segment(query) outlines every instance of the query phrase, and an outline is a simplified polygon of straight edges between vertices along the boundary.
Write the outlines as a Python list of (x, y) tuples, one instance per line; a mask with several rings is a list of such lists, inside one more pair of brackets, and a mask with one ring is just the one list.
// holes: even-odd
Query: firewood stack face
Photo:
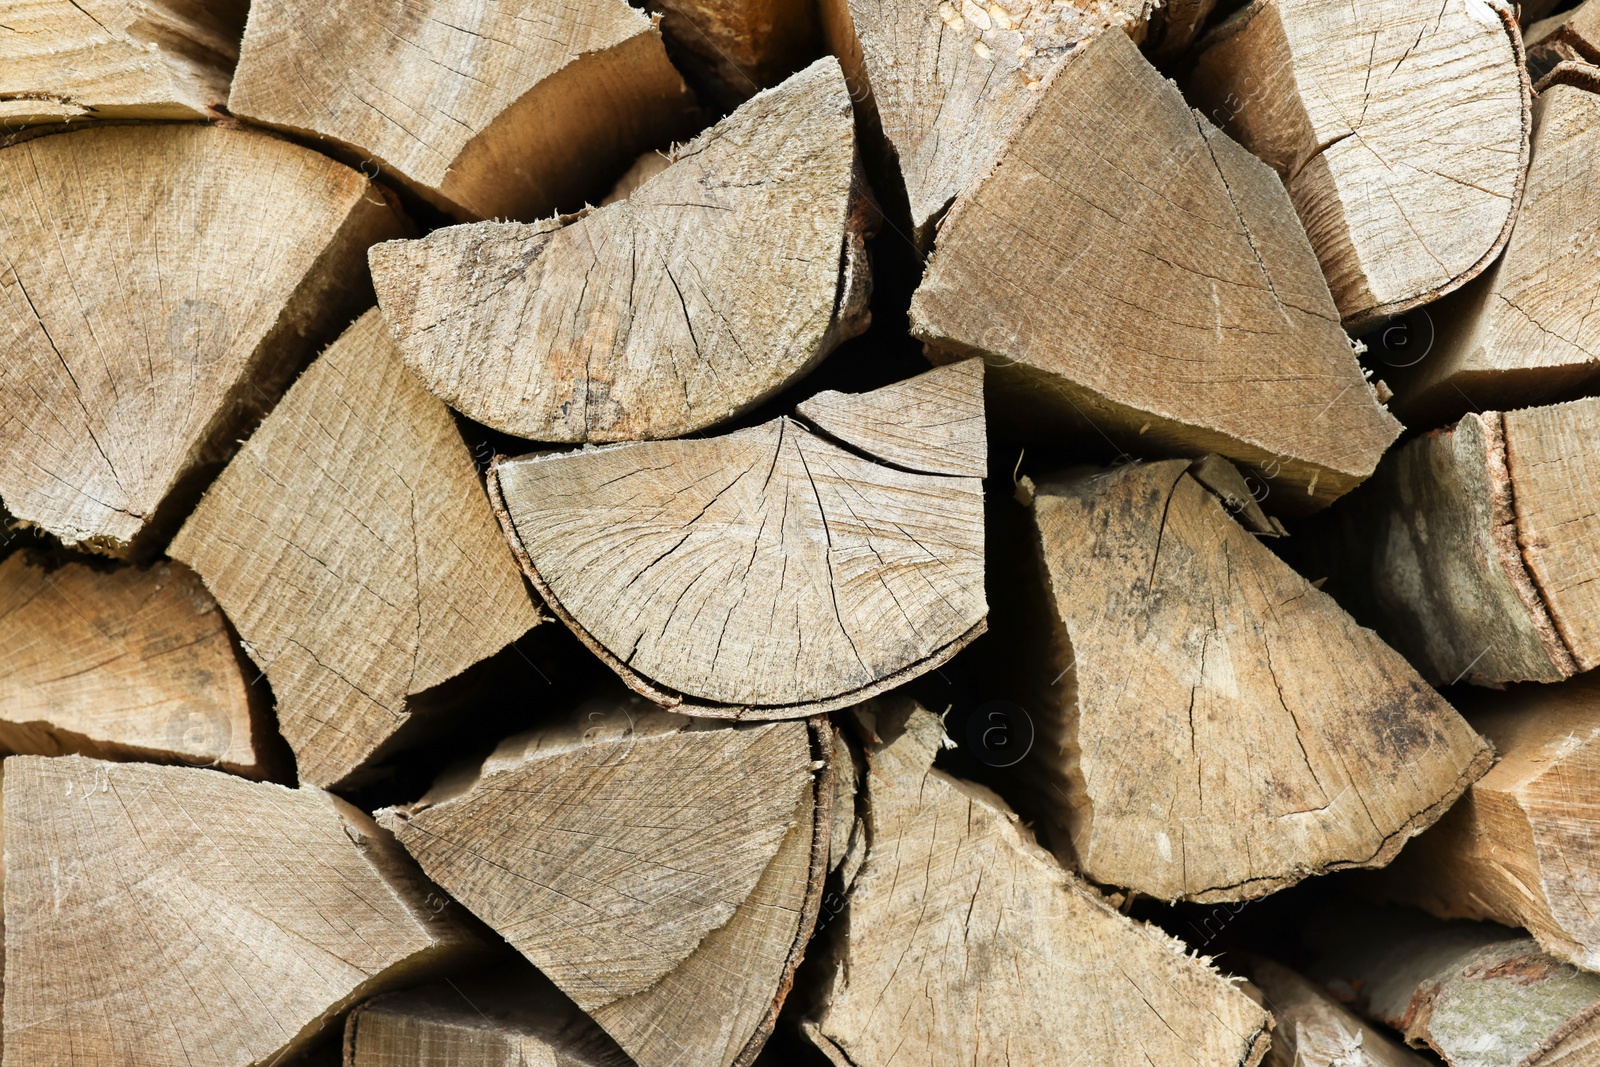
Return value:
[(1600, 351), (1600, 0), (495, 0), (0, 0), (0, 1067), (749, 1067), (759, 1064), (1201, 1067), (1570, 1067), (1600, 1059)]

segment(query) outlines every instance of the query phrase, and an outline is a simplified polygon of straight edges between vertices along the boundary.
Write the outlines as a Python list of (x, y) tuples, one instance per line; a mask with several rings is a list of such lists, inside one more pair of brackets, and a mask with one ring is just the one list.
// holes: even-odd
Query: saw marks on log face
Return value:
[(670, 64), (650, 18), (621, 0), (522, 0), (484, 5), (473, 0), (260, 0), (252, 5), (228, 106), (234, 115), (332, 141), (364, 159), (371, 159), (435, 205), (459, 218), (536, 217), (596, 195), (640, 153), (693, 132), (694, 101)]
[(835, 54), (844, 57), (853, 88), (867, 90), (905, 186), (916, 243), (925, 252), (931, 248), (940, 217), (952, 200), (992, 163), (1020, 121), (1036, 106), (1052, 70), (1082, 42), (1115, 26), (1139, 37), (1157, 4), (1154, 0), (1020, 0), (980, 4), (967, 0), (825, 0), (823, 7)]
[(280, 730), (296, 752), (301, 780), (329, 786), (347, 777), (408, 718), (407, 698), (438, 685), (518, 638), (539, 620), (500, 536), (465, 446), (448, 411), (405, 372), (376, 312), (371, 310), (306, 371), (209, 491), (172, 545), (172, 554), (198, 571), (236, 626), (252, 658), (265, 671), (277, 701)]
[(1514, 219), (1527, 163), (1530, 96), (1517, 32), (1509, 9), (1489, 0), (1445, 0), (1440, 4), (1393, 0), (1356, 4), (1341, 0), (1256, 0), (1204, 40), (1189, 86), (1197, 107), (1280, 172), (1307, 230), (1344, 319), (1353, 330), (1437, 297), (1479, 273), (1502, 248)]
[(586, 736), (558, 729), (507, 741), (487, 762), (480, 779), (452, 797), (379, 814), (433, 879), (502, 935), (610, 1033), (641, 1066), (746, 1064), (764, 1039), (786, 990), (794, 953), (808, 935), (827, 852), (827, 812), (813, 774), (810, 727), (798, 722), (700, 730), (681, 717), (650, 710), (630, 730)]
[(213, 470), (315, 346), (372, 296), (360, 263), (369, 243), (403, 233), (403, 225), (374, 186), (356, 172), (267, 134), (199, 125), (104, 127), (34, 139), (0, 150), (0, 491), (9, 511), (72, 544), (124, 555), (147, 527), (156, 536), (196, 489), (183, 479)]
[(187, 119), (212, 116), (225, 101), (245, 21), (246, 2), (239, 0), (199, 3), (181, 0), (9, 0), (0, 27), (0, 120), (10, 127), (83, 118)]
[[(1052, 79), (1039, 106), (990, 175), (963, 194), (941, 226), (940, 242), (911, 306), (913, 330), (937, 360), (982, 354), (1011, 410), (1057, 423), (1088, 418), (1100, 432), (1193, 454), (1211, 451), (1266, 469), (1283, 487), (1274, 504), (1304, 510), (1326, 504), (1365, 478), (1401, 427), (1380, 406), (1356, 362), (1300, 223), (1272, 172), (1197, 116), (1121, 33), (1102, 34)], [(1106, 174), (1140, 175), (1140, 181), (1107, 181)]]
[(1040, 750), (1039, 772), (1062, 791), (1043, 790), (1083, 873), (1098, 882), (1127, 887), (1160, 899), (1237, 900), (1259, 897), (1326, 870), (1388, 864), (1407, 839), (1431, 824), (1492, 761), (1490, 749), (1403, 660), (1229, 518), (1221, 502), (1188, 473), (1186, 461), (1166, 461), (1038, 487), (1034, 507), (1062, 661), (1072, 671), (1060, 699), (1062, 745), (1055, 751)]
[(836, 1063), (872, 1067), (904, 1063), (995, 1063), (1026, 1067), (1079, 1063), (1115, 1067), (1158, 1064), (1254, 1067), (1266, 1051), (1268, 1015), (1185, 946), (1152, 926), (1128, 920), (1035, 844), (1016, 816), (993, 793), (930, 768), (943, 736), (938, 718), (907, 701), (867, 705), (884, 740), (869, 749), (866, 783), (870, 850), (851, 893), (847, 931), (838, 925), (830, 1001), (805, 1029)]
[(106, 572), (75, 562), (51, 571), (20, 553), (0, 562), (0, 750), (48, 755), (71, 752), (213, 765), (255, 777), (263, 773), (253, 731), (247, 685), (220, 610), (194, 574), (180, 564), (162, 563), (145, 570), (127, 568)]
[[(458, 928), (425, 907), (423, 881), (389, 838), (361, 813), (321, 791), (248, 782), (210, 770), (109, 763), (76, 757), (12, 757), (5, 762), (4, 793), (6, 847), (4, 1048), (7, 1065), (56, 1067), (66, 1060), (83, 1067), (163, 1067), (183, 1063), (238, 1067), (284, 1060), (351, 1003), (388, 985), (414, 981), (419, 967), (445, 962), (468, 945)], [(243, 976), (270, 972), (272, 981), (244, 982)]]
[[(912, 473), (846, 451), (785, 417), (719, 438), (641, 443), (497, 462), (491, 487), (504, 502), (503, 520), (533, 582), (547, 603), (638, 692), (689, 713), (721, 717), (787, 718), (844, 706), (935, 668), (983, 631), (987, 610), (983, 581), (984, 535), (980, 479)], [(974, 435), (960, 422), (925, 429), (935, 458)], [(952, 380), (952, 386), (982, 394), (980, 377)]]
[(436, 395), (475, 420), (526, 439), (569, 442), (671, 437), (712, 425), (756, 405), (810, 370), (834, 345), (866, 328), (868, 279), (861, 220), (852, 196), (854, 140), (850, 99), (836, 61), (824, 58), (774, 91), (762, 94), (673, 155), (671, 165), (617, 202), (580, 216), (523, 224), (489, 222), (443, 229), (422, 240), (385, 244), (371, 254), (378, 296), (406, 362)]

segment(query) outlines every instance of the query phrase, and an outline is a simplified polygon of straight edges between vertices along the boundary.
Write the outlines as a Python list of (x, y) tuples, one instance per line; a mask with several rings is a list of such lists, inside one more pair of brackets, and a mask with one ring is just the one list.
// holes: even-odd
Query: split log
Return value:
[[(1600, 263), (1589, 241), (1574, 237), (1600, 228), (1600, 184), (1593, 163), (1600, 146), (1600, 95), (1569, 85), (1551, 85), (1536, 103), (1533, 150), (1523, 203), (1505, 253), (1482, 277), (1441, 304), (1431, 318), (1438, 333), (1431, 351), (1414, 367), (1385, 372), (1396, 394), (1395, 409), (1411, 425), (1437, 426), (1471, 409), (1493, 406), (1503, 409), (1560, 399), (1600, 378), (1600, 320), (1590, 314), (1590, 297), (1600, 280)], [(1600, 24), (1600, 7), (1594, 8), (1594, 21)]]
[(1530, 77), (1536, 84), (1562, 62), (1600, 63), (1600, 4), (1587, 1), (1561, 14), (1533, 24), (1526, 32), (1527, 64)]
[(1055, 828), (1051, 844), (1089, 878), (1165, 900), (1232, 901), (1257, 898), (1324, 871), (1386, 865), (1408, 839), (1433, 823), (1492, 762), (1492, 752), (1406, 662), (1232, 520), (1220, 499), (1191, 476), (1187, 461), (1173, 460), (1041, 483), (1031, 494), (1054, 657), (1033, 769), (1040, 809)]
[(408, 366), (447, 404), (496, 429), (535, 441), (597, 442), (669, 437), (693, 432), (748, 410), (811, 370), (839, 342), (867, 328), (870, 285), (864, 242), (865, 207), (854, 179), (854, 137), (849, 96), (835, 60), (825, 58), (776, 89), (761, 95), (670, 156), (671, 164), (619, 201), (592, 211), (528, 224), (490, 222), (442, 229), (422, 240), (380, 245), (370, 256), (380, 303)]
[(177, 1062), (232, 1067), (282, 1062), (306, 1046), (358, 1000), (470, 958), (478, 947), (390, 838), (363, 813), (325, 792), (249, 782), (211, 770), (103, 762), (76, 756), (50, 759), (21, 755), (5, 760), (5, 941), (4, 1056), (11, 1067), (57, 1067), (66, 1060), (83, 1067), (166, 1067)]
[(1196, 106), (1279, 172), (1312, 241), (1346, 326), (1355, 331), (1434, 299), (1478, 275), (1503, 249), (1514, 221), (1528, 159), (1530, 92), (1518, 30), (1509, 3), (1450, 0), (1441, 6), (1389, 0), (1352, 5), (1341, 0), (1256, 0), (1212, 31), (1202, 43), (1186, 90)]
[(621, 0), (597, 0), (580, 6), (561, 0), (534, 0), (511, 7), (460, 0), (426, 0), (402, 6), (380, 0), (254, 0), (228, 104), (233, 115), (329, 142), (354, 160), (367, 161), (454, 218), (538, 218), (594, 199), (643, 151), (687, 136), (697, 129), (694, 99), (669, 61), (652, 19)]
[[(913, 331), (937, 362), (980, 354), (991, 364), (998, 405), (1027, 431), (1054, 436), (1064, 429), (1148, 451), (1215, 452), (1258, 468), (1287, 490), (1273, 501), (1282, 508), (1306, 510), (1327, 504), (1365, 478), (1401, 427), (1380, 406), (1356, 361), (1303, 231), (1276, 176), (1198, 116), (1121, 33), (1101, 34), (1051, 79), (1038, 107), (1009, 143), (994, 170), (964, 193), (943, 221), (938, 247), (910, 307)], [(1108, 168), (1141, 181), (1106, 181)]]
[(194, 125), (103, 127), (42, 137), (0, 149), (0, 238), (6, 254), (0, 274), (0, 495), (16, 518), (38, 525), (70, 545), (121, 556), (149, 552), (171, 533), (203, 486), (313, 351), (373, 298), (361, 260), (371, 242), (402, 235), (407, 227), (378, 189), (359, 174), (309, 150), (260, 132)]
[(660, 28), (673, 61), (703, 93), (722, 107), (731, 109), (761, 90), (775, 86), (824, 52), (817, 4), (811, 0), (657, 0), (650, 7), (663, 11)]
[[(970, 361), (857, 397), (820, 396), (810, 407), (850, 451), (787, 417), (717, 438), (643, 443), (497, 460), (489, 475), (490, 494), (526, 574), (549, 608), (640, 695), (691, 715), (764, 719), (806, 716), (848, 706), (943, 664), (985, 630), (983, 498), (979, 477), (984, 449), (981, 363)], [(899, 426), (885, 425), (878, 412), (898, 407)]]
[(869, 736), (866, 782), (869, 850), (827, 962), (828, 998), (803, 1029), (838, 1067), (880, 1067), (892, 1063), (986, 1063), (1001, 1055), (1015, 1067), (1081, 1063), (1112, 1067), (1177, 1063), (1241, 1067), (1259, 1064), (1268, 1046), (1268, 1015), (1203, 960), (1157, 928), (1128, 919), (1036, 845), (1017, 817), (995, 794), (931, 768), (944, 739), (938, 718), (905, 698), (889, 698), (857, 713)]
[(343, 1067), (632, 1067), (632, 1063), (616, 1044), (539, 973), (526, 965), (499, 967), (476, 976), (379, 996), (349, 1014), (345, 1029)]
[(1503, 413), (1469, 414), (1454, 426), (1410, 442), (1393, 455), (1375, 482), (1338, 511), (1338, 543), (1326, 553), (1341, 594), (1370, 589), (1371, 602), (1362, 614), (1432, 682), (1494, 684), (1522, 680), (1553, 682), (1600, 664), (1600, 591), (1590, 584), (1600, 532), (1592, 486), (1600, 483), (1600, 399)]
[(324, 786), (345, 782), (388, 743), (397, 743), (419, 697), (512, 642), (541, 619), (499, 537), (470, 456), (450, 413), (405, 371), (375, 310), (363, 316), (303, 374), (210, 489), (170, 547), (171, 554), (198, 572), (240, 633), (245, 649), (267, 676), (276, 697), (280, 730), (295, 752), (301, 780)]
[(0, 122), (7, 128), (85, 118), (192, 119), (214, 117), (226, 99), (245, 21), (246, 0), (222, 0), (205, 4), (176, 0), (27, 0), (6, 5), (0, 29)]
[(748, 1065), (770, 1033), (816, 918), (829, 849), (830, 739), (821, 720), (709, 728), (632, 699), (609, 713), (507, 740), (487, 759), (475, 780), (446, 782), (414, 806), (381, 811), (378, 817), (441, 886), (509, 941), (606, 1030), (641, 1067)]
[(1592, 906), (1593, 888), (1600, 880), (1600, 680), (1587, 675), (1559, 685), (1526, 686), (1481, 701), (1485, 710), (1469, 717), (1473, 726), (1492, 740), (1501, 759), (1436, 826), (1408, 848), (1396, 864), (1377, 878), (1385, 895), (1419, 905), (1443, 917), (1485, 919), (1526, 928), (1549, 954), (1589, 970), (1600, 970), (1600, 923)]
[(1400, 1031), (1412, 1047), (1432, 1049), (1451, 1067), (1573, 1067), (1592, 1062), (1600, 1050), (1600, 978), (1541, 952), (1534, 940), (1490, 924), (1438, 924), (1422, 914), (1356, 913), (1338, 920), (1321, 934), (1334, 947), (1311, 968), (1311, 975), (1365, 1014)]
[(1182, 56), (1193, 44), (1217, 7), (1218, 0), (1164, 0), (1151, 19), (1144, 46), (1146, 52), (1155, 62), (1169, 62)]
[(1054, 70), (1085, 40), (1115, 27), (1139, 39), (1160, 0), (1064, 0), (1055, 3), (983, 4), (964, 2), (931, 3), (920, 0), (821, 0), (823, 24), (832, 53), (839, 57), (873, 138), (886, 141), (887, 155), (873, 181), (909, 203), (911, 238), (924, 255), (932, 248), (942, 214), (958, 194), (993, 165), (1018, 126), (1037, 105)]
[(1319, 986), (1286, 967), (1266, 959), (1252, 959), (1248, 968), (1250, 977), (1276, 1021), (1271, 1046), (1263, 1067), (1427, 1067), (1427, 1061), (1364, 1022)]
[(75, 562), (54, 569), (18, 553), (0, 563), (0, 751), (44, 755), (75, 753), (112, 758), (207, 764), (252, 778), (276, 771), (268, 747), (272, 726), (253, 715), (251, 694), (222, 614), (197, 577), (181, 564), (161, 563), (147, 569), (100, 570)]

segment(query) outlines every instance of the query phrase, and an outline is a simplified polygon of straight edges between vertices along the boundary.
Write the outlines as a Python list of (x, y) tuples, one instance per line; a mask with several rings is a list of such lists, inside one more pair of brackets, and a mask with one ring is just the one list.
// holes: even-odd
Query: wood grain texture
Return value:
[(1446, 0), (1440, 6), (1393, 0), (1352, 5), (1341, 0), (1255, 0), (1207, 35), (1186, 86), (1195, 105), (1279, 172), (1312, 241), (1346, 326), (1356, 330), (1436, 298), (1478, 275), (1503, 249), (1515, 218), (1528, 158), (1530, 91), (1511, 5), (1494, 0)]
[(1533, 24), (1526, 30), (1527, 64), (1530, 77), (1536, 84), (1562, 62), (1575, 62), (1600, 63), (1600, 4), (1585, 2), (1564, 12)]
[(1216, 10), (1218, 0), (1163, 0), (1151, 19), (1144, 44), (1145, 51), (1155, 62), (1166, 63), (1178, 59), (1188, 51)]
[(756, 99), (669, 156), (671, 164), (617, 202), (589, 212), (527, 224), (489, 222), (438, 230), (422, 240), (379, 245), (370, 256), (380, 303), (407, 364), (445, 402), (476, 420), (519, 437), (542, 441), (597, 442), (669, 437), (699, 430), (748, 410), (807, 373), (839, 342), (867, 328), (870, 283), (864, 243), (865, 220), (855, 186), (853, 122), (848, 94), (836, 62), (826, 58)]
[(226, 100), (247, 10), (245, 0), (219, 0), (209, 3), (177, 0), (9, 0), (0, 23), (0, 120), (8, 129), (67, 120), (101, 118), (180, 119), (215, 117)]
[(984, 478), (987, 472), (987, 445), (982, 388), (984, 369), (981, 361), (972, 360), (944, 367), (865, 394), (846, 394), (831, 390), (819, 393), (797, 406), (794, 413), (829, 437), (887, 463), (921, 473)]
[(372, 298), (361, 264), (368, 244), (405, 233), (403, 221), (375, 187), (359, 174), (308, 150), (263, 133), (193, 124), (97, 128), (32, 139), (0, 150), (0, 451), (0, 495), (15, 518), (36, 524), (70, 545), (117, 555), (143, 554), (171, 533), (195, 495), (313, 351)]
[(1259, 897), (1326, 870), (1386, 865), (1408, 839), (1433, 823), (1492, 761), (1492, 752), (1405, 661), (1282, 562), (1230, 517), (1219, 499), (1189, 475), (1187, 461), (1173, 460), (1040, 484), (1032, 501), (1052, 631), (1057, 635), (1049, 722), (1042, 724), (1033, 769), (1041, 808), (1055, 825), (1054, 845), (1091, 879), (1167, 900), (1228, 901)]
[(1152, 1064), (1248, 1067), (1260, 1063), (1268, 1044), (1269, 1016), (1208, 964), (1157, 928), (1119, 916), (1102, 897), (1040, 849), (1014, 813), (993, 793), (931, 768), (944, 737), (937, 717), (904, 698), (887, 698), (858, 711), (869, 731), (866, 813), (870, 845), (845, 918), (832, 924), (835, 941), (827, 965), (831, 995), (803, 1029), (837, 1064), (864, 1067), (902, 1063), (1007, 1063), (1019, 1067), (1081, 1063), (1117, 1067)]
[(659, 26), (675, 64), (714, 102), (730, 109), (762, 90), (774, 86), (824, 52), (819, 14), (815, 0), (660, 0), (654, 7), (664, 12)]
[(295, 751), (301, 780), (325, 786), (343, 781), (411, 716), (409, 701), (504, 647), (540, 621), (500, 537), (469, 455), (451, 416), (403, 368), (376, 310), (363, 316), (305, 372), (207, 493), (170, 548), (173, 556), (197, 570), (237, 627), (247, 652), (266, 674), (277, 700), (280, 731)]
[(455, 922), (427, 906), (428, 886), (392, 840), (364, 814), (322, 791), (250, 782), (205, 769), (110, 763), (74, 756), (53, 759), (19, 755), (5, 760), (4, 799), (6, 836), (4, 1062), (9, 1067), (165, 1067), (181, 1063), (242, 1067), (286, 1061), (364, 996), (425, 977), (431, 969), (464, 959), (475, 945)]
[(1426, 1067), (1427, 1061), (1358, 1017), (1321, 987), (1293, 971), (1271, 960), (1255, 959), (1248, 965), (1249, 977), (1276, 1021), (1271, 1046), (1262, 1067)]
[[(731, 718), (781, 718), (808, 715), (849, 705), (938, 666), (983, 631), (987, 612), (983, 583), (984, 535), (980, 479), (916, 473), (847, 451), (786, 417), (721, 437), (632, 444), (497, 460), (489, 479), (502, 521), (529, 578), (547, 604), (638, 693), (689, 714)], [(983, 435), (965, 420), (927, 427), (928, 456), (938, 457)], [(982, 378), (966, 375), (941, 378), (952, 391), (979, 393)], [(948, 404), (980, 418), (981, 403)]]
[(69, 752), (103, 757), (203, 764), (256, 778), (273, 771), (252, 715), (251, 695), (223, 615), (196, 575), (180, 564), (160, 563), (146, 569), (97, 570), (78, 562), (51, 569), (22, 553), (0, 562), (0, 751), (54, 756)]
[(360, 160), (370, 160), (435, 206), (459, 218), (535, 218), (597, 198), (640, 152), (694, 132), (695, 103), (669, 62), (651, 18), (620, 0), (523, 0), (486, 6), (470, 0), (434, 0), (397, 4), (381, 0), (257, 0), (252, 6), (228, 103), (233, 115), (327, 141)]
[(473, 913), (496, 929), (607, 1031), (640, 1066), (749, 1064), (770, 1032), (813, 922), (827, 860), (832, 786), (823, 730), (797, 722), (705, 729), (634, 700), (596, 723), (588, 717), (503, 742), (473, 781), (451, 784), (410, 807), (378, 813), (427, 872)]
[[(1261, 469), (1282, 489), (1272, 506), (1306, 511), (1324, 505), (1366, 478), (1401, 427), (1381, 407), (1357, 364), (1300, 223), (1273, 173), (1197, 115), (1122, 34), (1104, 34), (1052, 77), (1036, 109), (990, 172), (961, 196), (941, 225), (940, 242), (911, 305), (912, 329), (937, 362), (979, 354), (989, 362), (997, 401), (1013, 419), (1051, 437), (1068, 430), (1101, 442), (1107, 436), (1140, 451), (1214, 452)], [(1107, 172), (1142, 175), (1140, 182), (1106, 180)]]

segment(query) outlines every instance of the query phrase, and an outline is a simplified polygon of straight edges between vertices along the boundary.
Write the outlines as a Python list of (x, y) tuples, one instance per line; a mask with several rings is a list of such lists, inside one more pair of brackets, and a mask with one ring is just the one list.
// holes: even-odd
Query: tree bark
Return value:
[(1274, 961), (1257, 958), (1249, 961), (1249, 976), (1276, 1021), (1271, 1046), (1263, 1067), (1427, 1067), (1427, 1061), (1365, 1022), (1318, 985)]
[(1532, 24), (1526, 32), (1527, 64), (1530, 77), (1536, 84), (1559, 64), (1565, 62), (1600, 63), (1600, 5), (1586, 1), (1567, 11)]

